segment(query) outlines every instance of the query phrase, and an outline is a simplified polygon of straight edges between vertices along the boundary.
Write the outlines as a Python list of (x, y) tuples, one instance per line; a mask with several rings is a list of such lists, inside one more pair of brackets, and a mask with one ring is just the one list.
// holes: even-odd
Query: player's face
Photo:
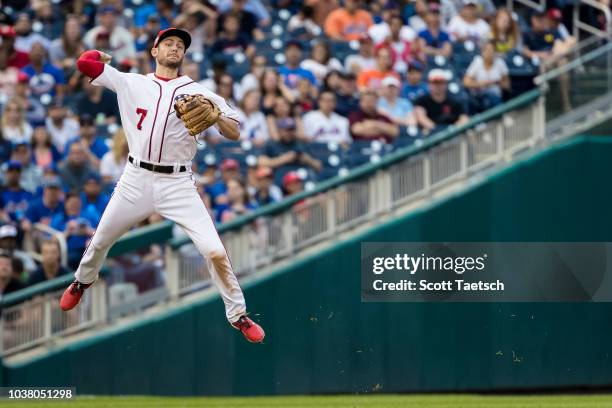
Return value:
[(182, 65), (185, 53), (185, 46), (182, 40), (178, 37), (174, 36), (170, 36), (161, 41), (157, 47), (152, 49), (152, 56), (156, 59), (157, 63), (168, 68), (177, 69)]

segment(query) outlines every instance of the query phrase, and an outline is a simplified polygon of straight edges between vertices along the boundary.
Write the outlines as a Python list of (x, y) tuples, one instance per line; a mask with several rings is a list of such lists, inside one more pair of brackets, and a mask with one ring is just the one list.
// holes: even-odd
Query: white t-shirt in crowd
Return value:
[[(485, 67), (483, 58), (480, 56), (476, 56), (466, 71), (466, 76), (470, 77), (477, 81), (492, 81), (499, 82), (504, 76), (508, 75), (508, 67), (502, 58), (495, 58), (492, 66), (488, 69)], [(493, 85), (486, 89), (501, 93), (501, 87), (498, 85)]]
[(481, 19), (477, 19), (474, 23), (469, 23), (462, 18), (460, 14), (451, 19), (448, 27), (448, 31), (453, 39), (462, 38), (467, 38), (480, 43), (487, 39), (490, 33), (490, 27), (488, 23)]
[(304, 130), (305, 135), (313, 142), (327, 142), (348, 143), (352, 140), (349, 133), (349, 122), (347, 118), (341, 116), (334, 112), (328, 117), (319, 110), (306, 113), (303, 118)]
[(59, 151), (61, 153), (63, 153), (67, 142), (72, 139), (79, 135), (80, 127), (79, 123), (76, 120), (68, 118), (64, 119), (62, 128), (55, 127), (51, 118), (47, 117), (45, 121), (46, 127), (51, 137), (53, 143)]
[[(376, 64), (376, 60), (374, 57), (370, 58), (366, 58), (358, 54), (353, 54), (355, 55), (350, 55), (346, 57), (345, 62), (345, 71), (357, 73), (357, 72), (371, 70), (376, 69), (377, 65)], [(352, 67), (356, 65), (360, 68), (355, 72)]]
[(32, 138), (33, 130), (30, 124), (24, 121), (21, 127), (12, 127), (6, 126), (2, 128), (4, 138), (12, 143), (31, 143)]
[(343, 69), (342, 64), (335, 58), (331, 58), (326, 65), (324, 65), (312, 59), (308, 59), (301, 62), (300, 67), (309, 71), (313, 73), (319, 83), (322, 83), (325, 77), (329, 72), (333, 70), (342, 71)]
[[(385, 41), (385, 39), (391, 35), (391, 31), (388, 23), (384, 22), (371, 26), (368, 30), (368, 34), (374, 43), (376, 45), (377, 45)], [(400, 31), (400, 38), (405, 41), (412, 42), (416, 37), (416, 33), (409, 25), (404, 25)]]
[(265, 141), (269, 139), (269, 133), (265, 116), (261, 111), (255, 112), (247, 116), (242, 110), (238, 110), (238, 115), (240, 119), (240, 132), (241, 140), (261, 141)]
[(100, 162), (100, 175), (103, 177), (111, 177), (113, 183), (118, 181), (122, 174), (126, 164), (126, 160), (124, 159), (119, 163), (116, 162), (113, 152), (109, 150), (102, 158)]

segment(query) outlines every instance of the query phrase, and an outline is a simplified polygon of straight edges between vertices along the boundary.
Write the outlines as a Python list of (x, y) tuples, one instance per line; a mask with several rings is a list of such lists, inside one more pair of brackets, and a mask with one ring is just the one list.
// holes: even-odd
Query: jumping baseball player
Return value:
[(112, 57), (94, 49), (83, 53), (77, 62), (78, 69), (91, 78), (93, 85), (105, 87), (117, 93), (121, 119), (129, 145), (128, 162), (109, 203), (75, 273), (75, 279), (63, 294), (59, 305), (64, 311), (73, 309), (79, 302), (85, 291), (97, 278), (105, 258), (113, 243), (132, 226), (156, 212), (181, 226), (207, 260), (210, 274), (224, 301), (227, 319), (233, 327), (241, 331), (248, 341), (259, 343), (263, 341), (265, 334), (262, 328), (247, 317), (244, 297), (226, 251), (205, 206), (197, 193), (191, 170), (191, 162), (196, 152), (195, 136), (214, 124), (227, 139), (236, 140), (240, 138), (238, 116), (221, 97), (179, 72), (185, 53), (191, 42), (189, 33), (175, 27), (158, 32), (151, 53), (156, 62), (156, 72), (146, 75), (120, 72), (108, 64)]

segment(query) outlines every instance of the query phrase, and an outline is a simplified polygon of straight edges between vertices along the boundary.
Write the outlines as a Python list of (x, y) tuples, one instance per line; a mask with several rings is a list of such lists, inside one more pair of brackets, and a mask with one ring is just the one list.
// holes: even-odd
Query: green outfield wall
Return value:
[(268, 335), (265, 345), (249, 344), (225, 322), (222, 302), (217, 296), (152, 319), (143, 320), (124, 330), (116, 330), (62, 349), (35, 360), (7, 365), (0, 377), (4, 386), (76, 386), (78, 394), (165, 394), (170, 395), (356, 393), (524, 389), (612, 385), (612, 304), (559, 303), (475, 304), (360, 303), (360, 241), (612, 241), (612, 138), (580, 137), (514, 166), (465, 192), (384, 225), (275, 272), (267, 278), (244, 286), (251, 316), (263, 324)]

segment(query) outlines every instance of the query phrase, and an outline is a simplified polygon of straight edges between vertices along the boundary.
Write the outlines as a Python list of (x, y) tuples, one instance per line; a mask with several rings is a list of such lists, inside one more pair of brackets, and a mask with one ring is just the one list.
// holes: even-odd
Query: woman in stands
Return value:
[(43, 168), (57, 163), (61, 160), (61, 156), (58, 150), (52, 143), (50, 135), (45, 126), (40, 126), (35, 128), (33, 132), (32, 149), (32, 160), (38, 167)]
[(72, 15), (67, 17), (62, 36), (52, 41), (49, 50), (49, 57), (52, 63), (57, 66), (62, 68), (67, 77), (76, 70), (76, 61), (81, 53), (85, 50), (82, 40), (81, 26), (77, 16)]
[(289, 102), (286, 98), (280, 96), (276, 98), (272, 114), (268, 115), (267, 120), (268, 127), (271, 139), (277, 141), (280, 139), (279, 132), (279, 128), (287, 129), (290, 128), (295, 129), (297, 140), (304, 140), (304, 133), (302, 120), (300, 116), (295, 114), (293, 104)]
[(269, 136), (268, 128), (265, 115), (260, 110), (260, 106), (261, 94), (259, 90), (255, 89), (246, 92), (241, 102), (239, 111), (241, 127), (241, 134), (243, 138), (252, 141), (255, 145), (260, 146), (264, 144), (268, 140)]
[(508, 9), (500, 8), (497, 12), (491, 26), (491, 39), (495, 46), (495, 51), (501, 54), (505, 54), (512, 50), (519, 48), (521, 46), (522, 38), (519, 26)]
[(293, 94), (284, 83), (274, 68), (266, 68), (261, 78), (260, 87), (262, 93), (261, 104), (261, 111), (266, 115), (272, 114), (278, 97), (281, 96), (288, 100), (290, 103), (294, 103), (295, 98)]
[(113, 186), (119, 179), (125, 167), (129, 150), (128, 149), (127, 140), (124, 132), (122, 128), (119, 128), (114, 134), (112, 140), (112, 149), (103, 156), (100, 162), (100, 174), (102, 178), (103, 185)]
[(25, 119), (25, 110), (20, 100), (13, 98), (5, 105), (2, 116), (2, 132), (5, 138), (13, 143), (24, 142), (29, 143), (31, 142), (33, 130), (31, 126)]
[(301, 68), (311, 71), (316, 77), (318, 84), (321, 84), (328, 72), (332, 70), (342, 70), (343, 66), (339, 60), (331, 56), (328, 43), (324, 41), (319, 41), (313, 46), (310, 58), (304, 60), (300, 65)]
[(219, 209), (220, 219), (221, 222), (226, 222), (255, 209), (255, 205), (251, 201), (246, 188), (242, 181), (235, 179), (230, 179), (227, 184), (229, 204), (226, 208)]
[(495, 106), (501, 104), (503, 90), (510, 90), (510, 82), (508, 74), (508, 69), (504, 60), (496, 55), (494, 41), (489, 41), (482, 47), (481, 56), (476, 56), (468, 68), (464, 78), (464, 85), (469, 91), (472, 96), (470, 101), (472, 113), (479, 113)]

